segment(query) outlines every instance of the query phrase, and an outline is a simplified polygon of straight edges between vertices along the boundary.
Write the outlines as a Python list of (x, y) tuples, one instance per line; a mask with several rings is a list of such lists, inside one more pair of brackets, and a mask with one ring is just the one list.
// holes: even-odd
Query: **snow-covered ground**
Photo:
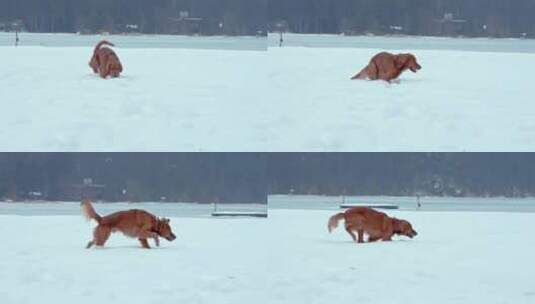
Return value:
[(271, 133), (277, 135), (274, 147), (294, 151), (510, 151), (531, 151), (535, 146), (535, 123), (532, 119), (535, 109), (532, 101), (530, 72), (535, 68), (535, 54), (523, 53), (476, 52), (439, 50), (418, 50), (406, 49), (401, 46), (392, 52), (414, 52), (423, 68), (417, 73), (405, 72), (398, 83), (388, 84), (384, 82), (350, 81), (349, 78), (359, 72), (380, 49), (320, 48), (290, 47), (270, 48), (268, 57), (272, 67), (269, 73), (270, 94), (276, 119), (271, 126)]
[[(531, 74), (535, 66), (535, 52), (530, 41), (514, 40), (484, 40), (448, 39), (445, 47), (434, 38), (382, 38), (374, 48), (372, 39), (362, 48), (350, 37), (331, 37), (319, 47), (290, 46), (281, 48), (271, 47), (268, 51), (208, 50), (174, 48), (145, 41), (146, 37), (126, 37), (131, 47), (121, 48), (119, 43), (117, 51), (126, 68), (122, 78), (104, 81), (92, 74), (87, 64), (91, 51), (90, 43), (85, 47), (0, 47), (0, 100), (2, 107), (0, 130), (0, 151), (328, 151), (532, 151), (535, 146), (535, 129)], [(350, 77), (366, 65), (372, 55), (381, 50), (414, 52), (424, 68), (418, 74), (404, 73), (398, 83), (350, 81)], [(306, 38), (299, 37), (299, 45), (306, 45)], [(477, 45), (477, 51), (467, 51), (471, 45)]]
[(135, 240), (113, 235), (104, 249), (83, 249), (91, 234), (91, 226), (80, 216), (34, 216), (0, 215), (0, 234), (5, 236), (0, 253), (0, 297), (3, 303), (91, 303), (102, 302), (133, 303), (340, 303), (352, 302), (365, 303), (532, 303), (535, 299), (534, 270), (530, 267), (535, 246), (531, 233), (535, 214), (529, 213), (396, 211), (389, 214), (411, 221), (420, 235), (411, 240), (399, 238), (393, 241), (356, 245), (341, 228), (331, 234), (327, 234), (326, 223), (333, 210), (288, 210), (271, 210), (269, 219), (171, 218), (171, 224), (178, 237), (173, 243), (162, 241), (162, 246), (153, 250), (141, 250)]
[(269, 287), (271, 303), (437, 303), (533, 303), (535, 299), (535, 287), (532, 283), (535, 271), (531, 266), (535, 245), (530, 229), (535, 218), (534, 213), (420, 212), (387, 212), (391, 215), (411, 221), (419, 235), (413, 239), (399, 238), (391, 242), (371, 243), (356, 245), (342, 227), (329, 236), (326, 225), (327, 218), (335, 212), (314, 210), (270, 210), (270, 237), (276, 245), (270, 257), (271, 266)]
[(265, 298), (268, 291), (265, 287), (268, 249), (260, 240), (259, 236), (266, 233), (267, 220), (259, 219), (171, 218), (171, 225), (178, 238), (173, 242), (161, 241), (161, 246), (151, 250), (142, 250), (136, 239), (130, 239), (115, 233), (104, 248), (85, 250), (84, 246), (91, 238), (91, 226), (80, 216), (29, 216), (1, 215), (0, 233), (5, 236), (0, 253), (0, 302), (8, 304), (41, 303), (181, 303), (252, 303), (260, 297)]
[(262, 64), (266, 52), (254, 51), (169, 49), (116, 49), (124, 66), (123, 77), (105, 81), (94, 75), (87, 64), (92, 53), (91, 47), (0, 47), (0, 100), (2, 107), (0, 130), (0, 150), (17, 151), (219, 151), (250, 150), (268, 145), (262, 135), (264, 131), (253, 124), (265, 120), (267, 104), (258, 101), (259, 92), (265, 91), (266, 73)]

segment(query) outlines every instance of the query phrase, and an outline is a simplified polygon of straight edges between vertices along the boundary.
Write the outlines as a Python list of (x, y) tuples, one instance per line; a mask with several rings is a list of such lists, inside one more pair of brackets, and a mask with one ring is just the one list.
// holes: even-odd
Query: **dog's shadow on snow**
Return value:
[(84, 80), (95, 80), (104, 81), (102, 80), (109, 81), (122, 81), (120, 80), (130, 81), (136, 79), (136, 77), (131, 75), (120, 75), (119, 77), (115, 78), (107, 77), (109, 78), (103, 79), (97, 74), (89, 73), (83, 77)]
[(104, 251), (113, 250), (139, 250), (149, 252), (155, 250), (179, 250), (179, 248), (178, 247), (170, 246), (161, 246), (159, 247), (153, 246), (149, 249), (144, 248), (140, 246), (132, 245), (120, 245), (116, 246), (113, 246), (95, 247), (88, 249), (83, 248), (88, 251), (97, 251), (106, 250)]
[(397, 239), (390, 241), (380, 241), (370, 242), (366, 241), (362, 243), (358, 243), (351, 240), (342, 241), (336, 240), (329, 240), (323, 239), (319, 242), (327, 244), (345, 244), (343, 245), (352, 244), (358, 246), (369, 246), (378, 245), (385, 246), (380, 244), (392, 244), (401, 243), (399, 244), (405, 243), (414, 242), (414, 240), (401, 239)]

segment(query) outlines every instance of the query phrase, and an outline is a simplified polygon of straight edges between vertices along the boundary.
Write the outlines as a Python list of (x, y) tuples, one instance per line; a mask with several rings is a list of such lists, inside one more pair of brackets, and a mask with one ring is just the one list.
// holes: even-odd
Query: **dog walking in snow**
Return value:
[(93, 239), (87, 244), (86, 248), (90, 248), (94, 245), (99, 246), (103, 246), (108, 239), (111, 233), (117, 231), (121, 232), (125, 235), (134, 238), (138, 238), (143, 248), (151, 249), (148, 243), (149, 238), (154, 239), (156, 246), (159, 246), (159, 237), (162, 237), (169, 241), (173, 241), (177, 238), (173, 233), (169, 224), (170, 220), (165, 218), (159, 218), (152, 214), (146, 211), (137, 209), (116, 212), (103, 217), (97, 214), (89, 200), (84, 200), (81, 204), (83, 213), (88, 220), (94, 219), (99, 225), (93, 230)]

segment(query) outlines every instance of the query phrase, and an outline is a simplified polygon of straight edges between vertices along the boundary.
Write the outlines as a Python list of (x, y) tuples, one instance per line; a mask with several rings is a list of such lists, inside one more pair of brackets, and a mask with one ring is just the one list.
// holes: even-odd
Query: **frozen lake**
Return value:
[(411, 197), (373, 196), (330, 196), (305, 195), (270, 195), (268, 198), (269, 209), (274, 209), (339, 210), (340, 203), (387, 204), (398, 204), (400, 209), (405, 210), (436, 211), (477, 211), (482, 212), (486, 211), (507, 212), (535, 212), (535, 198), (465, 198), (443, 197), (428, 197), (424, 196), (420, 197), (421, 208), (417, 208), (417, 197)]
[[(142, 203), (92, 203), (99, 214), (104, 215), (123, 210), (134, 209), (143, 209), (161, 217), (211, 217), (211, 213), (216, 210), (221, 211), (261, 212), (267, 211), (267, 205), (257, 204), (217, 204), (217, 206), (213, 204), (183, 203), (171, 203), (146, 202)], [(0, 202), (0, 215), (40, 216), (81, 215), (80, 202), (20, 202), (12, 203)]]
[[(395, 50), (401, 49), (410, 50), (449, 50), (483, 52), (500, 52), (523, 53), (535, 53), (535, 39), (503, 39), (481, 38), (459, 38), (437, 37), (405, 36), (355, 36), (304, 34), (294, 34), (288, 33), (283, 35), (283, 46), (294, 47), (333, 48), (357, 48), (372, 49)], [(273, 33), (268, 36), (268, 43), (269, 47), (279, 47), (279, 34)]]
[[(112, 42), (121, 48), (176, 48), (199, 49), (243, 50), (248, 50), (265, 51), (267, 47), (267, 37), (233, 36), (186, 36), (162, 35), (82, 35), (63, 33), (20, 33), (20, 46), (72, 47), (94, 46), (99, 41), (104, 39)], [(15, 34), (11, 33), (0, 32), (0, 46), (14, 46)]]

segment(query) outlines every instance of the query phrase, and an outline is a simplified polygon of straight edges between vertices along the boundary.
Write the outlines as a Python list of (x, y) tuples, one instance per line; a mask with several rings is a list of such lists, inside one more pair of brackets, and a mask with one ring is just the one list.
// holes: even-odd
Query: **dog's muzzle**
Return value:
[(166, 238), (168, 241), (172, 241), (176, 239), (176, 236), (173, 234), (170, 235), (170, 236)]

